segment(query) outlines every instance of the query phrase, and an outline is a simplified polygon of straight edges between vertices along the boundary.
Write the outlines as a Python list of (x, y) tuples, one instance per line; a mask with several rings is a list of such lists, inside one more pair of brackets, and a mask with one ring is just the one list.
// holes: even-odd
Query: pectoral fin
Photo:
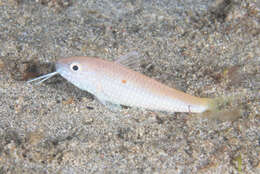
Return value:
[(123, 107), (119, 104), (116, 104), (103, 99), (104, 98), (97, 97), (98, 100), (111, 111), (116, 112), (120, 111), (122, 108)]

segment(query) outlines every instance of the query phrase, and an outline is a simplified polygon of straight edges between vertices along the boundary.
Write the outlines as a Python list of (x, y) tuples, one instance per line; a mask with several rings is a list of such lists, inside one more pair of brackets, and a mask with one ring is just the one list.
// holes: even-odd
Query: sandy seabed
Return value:
[[(163, 0), (131, 0), (127, 1), (103, 0), (0, 0), (0, 173), (62, 173), (187, 173), (260, 173), (260, 72), (260, 1), (220, 0), (198, 1), (186, 0), (179, 1)], [(90, 94), (75, 87), (59, 76), (53, 78), (40, 85), (25, 83), (28, 79), (53, 71), (55, 61), (60, 57), (79, 56), (96, 56), (111, 61), (134, 50), (138, 52), (143, 61), (139, 71), (146, 75), (172, 87), (193, 95), (202, 97), (235, 96), (233, 101), (225, 105), (226, 112), (212, 113), (205, 117), (198, 114), (157, 112), (133, 108), (125, 108), (117, 112), (112, 112), (101, 104)]]

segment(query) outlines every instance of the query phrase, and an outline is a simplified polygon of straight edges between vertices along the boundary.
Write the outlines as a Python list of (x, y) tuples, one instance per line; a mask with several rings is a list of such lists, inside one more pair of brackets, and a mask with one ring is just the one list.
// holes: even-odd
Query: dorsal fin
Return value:
[(135, 51), (132, 51), (124, 55), (119, 56), (115, 61), (115, 63), (118, 63), (129, 68), (134, 70), (138, 70), (139, 69), (141, 65), (141, 62), (142, 58), (141, 60), (139, 53)]

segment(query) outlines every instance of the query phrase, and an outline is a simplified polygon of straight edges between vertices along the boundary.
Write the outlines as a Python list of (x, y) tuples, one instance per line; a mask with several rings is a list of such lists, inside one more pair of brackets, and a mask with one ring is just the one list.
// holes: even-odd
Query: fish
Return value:
[(216, 105), (215, 100), (210, 98), (200, 98), (170, 87), (131, 68), (139, 64), (138, 61), (138, 53), (134, 51), (114, 61), (105, 60), (103, 59), (94, 57), (82, 56), (64, 58), (58, 59), (55, 65), (56, 71), (36, 78), (28, 81), (28, 83), (38, 80), (41, 80), (37, 83), (39, 84), (52, 77), (58, 74), (77, 87), (92, 94), (104, 105), (113, 110), (121, 109), (123, 106), (127, 106), (157, 111), (164, 111), (173, 113), (175, 112), (198, 113), (202, 113), (213, 109)]

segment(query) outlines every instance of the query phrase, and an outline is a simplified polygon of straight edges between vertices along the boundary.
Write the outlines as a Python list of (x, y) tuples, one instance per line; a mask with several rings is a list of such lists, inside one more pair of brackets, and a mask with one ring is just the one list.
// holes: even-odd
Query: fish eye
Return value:
[(76, 65), (75, 65), (71, 68), (75, 71), (79, 70), (78, 69), (78, 66)]
[(78, 64), (74, 63), (73, 62), (70, 66), (71, 70), (75, 72), (79, 70), (80, 68), (80, 66)]

